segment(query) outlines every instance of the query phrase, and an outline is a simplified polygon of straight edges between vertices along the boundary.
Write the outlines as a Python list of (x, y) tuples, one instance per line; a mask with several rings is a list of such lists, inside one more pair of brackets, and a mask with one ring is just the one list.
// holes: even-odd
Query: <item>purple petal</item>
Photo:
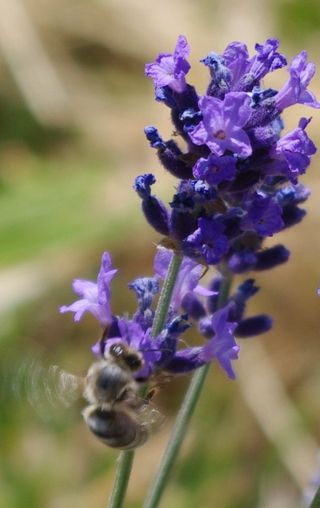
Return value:
[(235, 88), (237, 84), (246, 72), (248, 68), (249, 64), (249, 56), (248, 51), (246, 45), (240, 42), (231, 42), (226, 48), (223, 54), (224, 59), (228, 67), (231, 71), (232, 75), (232, 88)]
[(229, 125), (230, 123), (239, 127), (243, 127), (248, 121), (250, 117), (252, 112), (250, 106), (251, 99), (246, 93), (240, 92), (233, 92), (226, 95), (224, 102), (224, 116), (226, 120), (226, 124)]
[(234, 157), (227, 156), (223, 157), (218, 157), (212, 154), (207, 158), (209, 159), (200, 158), (194, 166), (193, 169), (193, 174), (195, 178), (204, 180), (211, 185), (216, 185), (224, 181), (231, 181), (234, 179), (236, 171), (236, 161)]
[(249, 157), (252, 153), (252, 149), (249, 137), (248, 136), (245, 131), (241, 130), (234, 130), (231, 135), (228, 144), (228, 148), (242, 157)]
[[(180, 267), (170, 304), (172, 309), (177, 310), (181, 305), (183, 298), (188, 292), (193, 291), (198, 287), (198, 283), (203, 271), (203, 266), (190, 259), (191, 258), (184, 257)], [(172, 252), (163, 248), (159, 248), (156, 254), (154, 262), (154, 268), (155, 272), (160, 278), (165, 279), (172, 256)]]
[(208, 140), (206, 144), (210, 149), (216, 156), (223, 156), (224, 153), (227, 148), (228, 144), (226, 141), (217, 141), (217, 140), (213, 138), (209, 140)]
[(183, 35), (179, 35), (178, 38), (175, 49), (175, 51), (174, 53), (175, 57), (185, 58), (189, 56), (190, 52), (190, 46), (188, 45), (186, 37)]
[(202, 356), (206, 362), (212, 361), (215, 357), (216, 358), (229, 377), (234, 380), (235, 375), (233, 370), (231, 361), (238, 358), (239, 349), (240, 349), (235, 340), (234, 335), (234, 331), (239, 323), (233, 322), (229, 322), (227, 321), (230, 310), (230, 305), (228, 304), (223, 308), (215, 312), (212, 317), (212, 327), (215, 333), (212, 339), (209, 340), (202, 350)]
[(206, 143), (208, 138), (208, 134), (207, 131), (204, 126), (203, 122), (200, 122), (197, 126), (190, 130), (189, 135), (192, 141), (197, 145), (202, 145)]
[(197, 285), (193, 291), (201, 296), (202, 296), (206, 297), (215, 295), (219, 293), (218, 291), (212, 291), (200, 285)]
[(75, 279), (72, 284), (72, 287), (75, 293), (81, 296), (87, 295), (92, 297), (94, 299), (96, 298), (97, 292), (97, 284), (90, 281), (85, 280), (81, 279)]
[(167, 53), (160, 53), (155, 61), (146, 65), (145, 68), (145, 74), (153, 79), (154, 85), (156, 89), (168, 86), (178, 93), (182, 93), (186, 88), (185, 76), (188, 72), (190, 68), (190, 65), (185, 58), (189, 55), (189, 51), (190, 49), (184, 36), (180, 35), (177, 41), (174, 53), (173, 54)]
[(158, 248), (154, 259), (154, 270), (155, 274), (159, 276), (160, 278), (164, 279), (166, 275), (170, 261), (172, 257), (172, 253), (170, 250), (163, 248)]
[(108, 252), (104, 252), (101, 261), (101, 267), (97, 279), (97, 284), (90, 281), (79, 279), (75, 279), (73, 282), (73, 288), (76, 293), (83, 297), (72, 304), (68, 306), (62, 306), (59, 312), (75, 312), (74, 320), (79, 321), (85, 312), (90, 312), (101, 324), (104, 328), (108, 325), (111, 319), (110, 297), (111, 297), (110, 289), (109, 285), (117, 270), (111, 269), (111, 258)]
[(87, 299), (82, 299), (76, 301), (70, 305), (68, 306), (64, 306), (60, 307), (60, 312), (63, 313), (70, 312), (75, 312), (74, 319), (75, 322), (79, 322), (85, 312), (92, 312), (92, 310), (95, 310), (95, 304), (90, 303), (89, 304)]

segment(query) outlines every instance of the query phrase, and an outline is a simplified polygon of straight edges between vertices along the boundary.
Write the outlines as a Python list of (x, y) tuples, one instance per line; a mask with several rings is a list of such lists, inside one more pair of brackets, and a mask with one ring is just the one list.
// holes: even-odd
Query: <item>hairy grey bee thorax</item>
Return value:
[(92, 365), (89, 370), (87, 375), (84, 396), (90, 404), (99, 403), (105, 406), (112, 406), (115, 402), (130, 398), (130, 394), (136, 393), (137, 388), (131, 372), (114, 362), (106, 361), (103, 360)]

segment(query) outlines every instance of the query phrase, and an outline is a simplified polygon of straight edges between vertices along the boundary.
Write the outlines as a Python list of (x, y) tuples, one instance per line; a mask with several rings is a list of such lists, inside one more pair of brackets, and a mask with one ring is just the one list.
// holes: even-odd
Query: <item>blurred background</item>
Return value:
[[(255, 44), (273, 36), (281, 38), (281, 49), (290, 59), (302, 49), (307, 49), (311, 60), (319, 66), (320, 6), (318, 0), (197, 0), (164, 0), (160, 2), (139, 0), (41, 0), (0, 0), (0, 264), (0, 397), (0, 508), (81, 508), (106, 506), (112, 485), (117, 453), (95, 441), (86, 429), (81, 416), (81, 401), (68, 408), (42, 394), (53, 389), (46, 379), (47, 366), (53, 364), (81, 376), (93, 361), (90, 348), (100, 335), (99, 325), (89, 316), (76, 326), (71, 315), (59, 315), (58, 306), (74, 301), (70, 283), (74, 277), (95, 279), (103, 250), (109, 250), (120, 273), (113, 283), (113, 307), (116, 313), (134, 310), (134, 301), (125, 284), (137, 275), (152, 275), (152, 260), (158, 238), (144, 221), (132, 185), (135, 175), (152, 170), (158, 177), (157, 192), (164, 200), (171, 195), (175, 182), (159, 166), (154, 153), (144, 138), (143, 127), (155, 123), (166, 138), (172, 133), (168, 109), (154, 102), (152, 83), (144, 77), (144, 65), (162, 51), (173, 51), (178, 33), (186, 35), (192, 48), (190, 81), (203, 93), (207, 83), (206, 69), (197, 62), (211, 50), (221, 52), (231, 40), (245, 41), (252, 53)], [(162, 503), (162, 507), (269, 508), (302, 508), (302, 493), (316, 468), (320, 435), (320, 302), (315, 290), (320, 281), (319, 191), (318, 161), (316, 157), (304, 181), (312, 190), (305, 221), (280, 237), (293, 253), (289, 264), (255, 278), (262, 289), (248, 311), (270, 312), (276, 324), (270, 334), (243, 343), (235, 382), (230, 382), (215, 364), (212, 369), (173, 477)], [(168, 417), (162, 429), (137, 453), (126, 507), (139, 508), (166, 442), (174, 416), (189, 378), (181, 378), (163, 389), (156, 402)], [(288, 131), (294, 128), (300, 116), (314, 115), (308, 134), (319, 145), (319, 112), (296, 106), (284, 116)], [(271, 75), (274, 89), (286, 80), (285, 70)], [(315, 78), (310, 89), (320, 96), (319, 76)]]

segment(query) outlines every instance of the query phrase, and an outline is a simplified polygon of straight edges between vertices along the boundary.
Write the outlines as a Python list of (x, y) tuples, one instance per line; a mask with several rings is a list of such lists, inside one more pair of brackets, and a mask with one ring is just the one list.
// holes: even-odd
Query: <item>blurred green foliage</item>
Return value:
[(44, 126), (32, 115), (24, 103), (22, 103), (18, 97), (10, 100), (6, 97), (0, 96), (0, 149), (9, 143), (17, 143), (22, 144), (29, 148), (36, 153), (40, 153), (44, 154), (49, 151), (53, 152), (60, 144), (70, 142), (75, 139), (76, 135), (71, 128), (66, 128), (51, 126)]
[(287, 40), (294, 44), (299, 42), (301, 45), (301, 41), (306, 37), (319, 34), (320, 20), (320, 4), (318, 0), (278, 0), (273, 3), (275, 16), (277, 22), (281, 31)]
[(3, 247), (0, 254), (0, 261), (2, 265), (15, 262), (24, 261), (33, 258), (46, 249), (52, 247), (72, 244), (80, 237), (84, 242), (84, 236), (89, 241), (107, 227), (108, 221), (103, 217), (98, 217), (98, 210), (94, 209), (94, 195), (98, 186), (106, 180), (107, 168), (105, 162), (89, 160), (64, 161), (57, 159), (42, 158), (35, 156), (16, 161), (14, 170), (18, 176), (13, 177), (13, 181), (6, 181), (3, 185), (0, 202), (0, 242)]

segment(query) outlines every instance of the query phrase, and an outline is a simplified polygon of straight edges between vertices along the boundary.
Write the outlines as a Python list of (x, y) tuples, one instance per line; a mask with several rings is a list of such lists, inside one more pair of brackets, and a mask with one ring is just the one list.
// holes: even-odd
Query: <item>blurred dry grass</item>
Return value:
[[(88, 350), (100, 332), (90, 318), (76, 328), (69, 316), (58, 316), (57, 306), (72, 299), (70, 284), (73, 276), (94, 277), (102, 249), (111, 250), (115, 265), (121, 269), (122, 276), (115, 283), (113, 294), (116, 312), (133, 309), (133, 298), (126, 289), (126, 281), (151, 269), (156, 237), (144, 223), (131, 184), (136, 173), (154, 169), (159, 177), (158, 189), (163, 198), (170, 195), (174, 181), (163, 173), (143, 137), (143, 126), (156, 123), (165, 137), (171, 134), (168, 110), (153, 102), (151, 85), (143, 76), (143, 65), (159, 52), (172, 49), (178, 33), (185, 33), (192, 46), (193, 65), (212, 48), (220, 52), (230, 40), (245, 40), (250, 47), (270, 36), (287, 34), (282, 47), (289, 56), (305, 47), (319, 66), (319, 33), (312, 21), (319, 9), (311, 2), (262, 0), (217, 1), (165, 0), (159, 2), (99, 0), (90, 3), (79, 1), (1, 0), (0, 35), (0, 112), (3, 121), (0, 130), (0, 237), (2, 242), (0, 284), (2, 328), (0, 332), (1, 402), (0, 508), (54, 508), (104, 506), (112, 485), (116, 453), (103, 447), (88, 435), (79, 415), (80, 407), (48, 412), (48, 420), (42, 421), (21, 398), (14, 399), (11, 387), (21, 362), (32, 357), (58, 364), (80, 375), (92, 361)], [(244, 355), (239, 361), (239, 380), (232, 384), (214, 365), (163, 506), (238, 508), (300, 507), (299, 489), (312, 468), (312, 454), (306, 444), (303, 452), (293, 452), (291, 478), (276, 436), (264, 434), (273, 420), (272, 414), (257, 422), (255, 412), (272, 394), (260, 391), (247, 409), (245, 383), (253, 385), (259, 377), (259, 360), (266, 350), (271, 362), (268, 375), (279, 380), (295, 409), (294, 432), (288, 439), (288, 450), (297, 450), (295, 444), (319, 442), (319, 301), (314, 293), (319, 279), (318, 193), (317, 157), (305, 181), (314, 192), (307, 206), (309, 213), (304, 223), (285, 233), (282, 239), (292, 252), (292, 261), (272, 274), (259, 274), (257, 279), (262, 291), (252, 303), (250, 311), (268, 312), (274, 316), (275, 328), (258, 342), (266, 349), (257, 351), (249, 340), (243, 345)], [(188, 379), (180, 379), (160, 394), (159, 406), (169, 415), (165, 428), (137, 453), (136, 464), (130, 485), (128, 507), (138, 508), (167, 439), (171, 422)], [(203, 91), (206, 83), (206, 70), (195, 64), (190, 79)], [(315, 111), (309, 135), (319, 144), (319, 114)], [(286, 119), (289, 130), (303, 111), (298, 107)], [(284, 429), (291, 429), (292, 419), (284, 404)], [(284, 79), (281, 71), (273, 76), (273, 87)], [(319, 79), (314, 80), (313, 89), (319, 95)]]

